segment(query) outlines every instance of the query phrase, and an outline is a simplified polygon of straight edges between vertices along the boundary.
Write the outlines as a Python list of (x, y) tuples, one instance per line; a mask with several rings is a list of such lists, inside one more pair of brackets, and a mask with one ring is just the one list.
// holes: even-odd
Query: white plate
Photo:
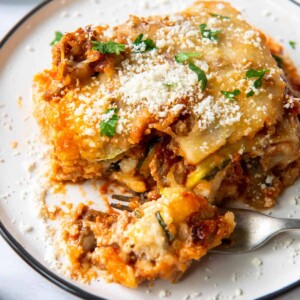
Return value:
[[(30, 95), (31, 80), (34, 74), (50, 66), (51, 59), (49, 43), (53, 37), (54, 31), (72, 31), (78, 27), (90, 24), (115, 24), (125, 21), (129, 14), (147, 15), (181, 10), (193, 2), (192, 0), (167, 1), (159, 0), (101, 0), (97, 1), (77, 0), (69, 1), (59, 0), (43, 5), (23, 21), (2, 43), (0, 62), (0, 119), (1, 135), (0, 158), (0, 232), (19, 254), (40, 273), (62, 287), (79, 296), (92, 299), (92, 295), (109, 299), (157, 299), (160, 290), (170, 291), (169, 299), (182, 299), (188, 294), (192, 300), (198, 292), (202, 294), (197, 299), (229, 299), (233, 298), (248, 299), (263, 297), (293, 284), (300, 284), (300, 232), (284, 233), (263, 248), (249, 254), (231, 255), (209, 255), (193, 266), (181, 283), (175, 285), (162, 281), (156, 281), (155, 286), (149, 289), (151, 293), (145, 293), (148, 289), (145, 284), (135, 290), (130, 290), (114, 284), (107, 284), (101, 279), (88, 286), (72, 281), (50, 269), (54, 266), (46, 260), (50, 250), (45, 241), (45, 222), (37, 217), (37, 207), (36, 192), (32, 194), (39, 166), (31, 173), (26, 170), (32, 162), (38, 162), (43, 153), (36, 144), (38, 128), (31, 114), (32, 105)], [(285, 45), (287, 51), (300, 67), (300, 17), (300, 7), (291, 1), (283, 0), (270, 0), (262, 1), (231, 0), (233, 4), (244, 13), (250, 23), (262, 29)], [(282, 195), (277, 206), (271, 212), (276, 216), (300, 218), (300, 181)], [(82, 200), (77, 186), (72, 185), (69, 189), (68, 197), (78, 201)], [(102, 205), (96, 192), (87, 183), (88, 197), (96, 200), (98, 207)], [(296, 41), (298, 45), (297, 50), (292, 50), (289, 45), (290, 40)], [(23, 106), (19, 107), (17, 99), (22, 96)], [(68, 196), (56, 195), (51, 201)], [(12, 148), (14, 140), (18, 142), (17, 148)]]

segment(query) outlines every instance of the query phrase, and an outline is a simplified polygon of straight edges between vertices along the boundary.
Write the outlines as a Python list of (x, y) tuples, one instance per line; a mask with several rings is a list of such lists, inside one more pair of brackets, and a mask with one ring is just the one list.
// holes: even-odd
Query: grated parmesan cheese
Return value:
[(199, 85), (196, 74), (187, 67), (189, 66), (166, 61), (163, 64), (154, 66), (149, 69), (139, 73), (134, 71), (120, 77), (121, 86), (118, 91), (119, 95), (123, 98), (125, 103), (130, 106), (134, 106), (141, 105), (148, 108), (150, 113), (155, 113), (163, 107), (169, 107), (174, 104), (176, 104), (176, 100), (189, 96), (194, 94), (195, 89), (199, 89)]
[(252, 264), (256, 267), (258, 267), (262, 265), (262, 260), (256, 257), (254, 258), (253, 258), (251, 262), (252, 262)]
[(208, 96), (195, 106), (194, 111), (199, 117), (198, 125), (201, 130), (205, 130), (218, 119), (219, 121), (218, 126), (228, 126), (240, 121), (242, 114), (239, 106), (236, 102), (228, 100), (223, 97), (219, 99), (215, 100), (212, 96)]

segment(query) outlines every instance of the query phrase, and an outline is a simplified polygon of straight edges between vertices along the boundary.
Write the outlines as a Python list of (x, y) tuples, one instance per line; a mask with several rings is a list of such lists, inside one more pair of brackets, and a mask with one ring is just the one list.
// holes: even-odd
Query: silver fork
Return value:
[(249, 252), (262, 246), (273, 237), (281, 232), (294, 229), (300, 229), (300, 219), (291, 219), (270, 217), (270, 216), (254, 211), (243, 209), (229, 208), (223, 211), (231, 211), (234, 213), (235, 217), (236, 226), (234, 231), (228, 239), (224, 240), (221, 245), (210, 250), (210, 252), (228, 254)]
[[(254, 211), (244, 209), (232, 208), (225, 209), (221, 208), (220, 210), (224, 212), (230, 211), (234, 212), (236, 225), (234, 231), (229, 238), (223, 240), (222, 244), (219, 246), (210, 250), (209, 252), (214, 253), (230, 254), (239, 253), (244, 253), (252, 251), (261, 247), (262, 246), (273, 237), (281, 232), (294, 229), (300, 229), (300, 219), (296, 219), (276, 218)], [(128, 203), (133, 196), (112, 195), (112, 198), (119, 201)], [(126, 205), (122, 205), (118, 203), (111, 203), (111, 206), (116, 209), (122, 210), (133, 211)], [(141, 204), (147, 201), (145, 199), (141, 199)]]

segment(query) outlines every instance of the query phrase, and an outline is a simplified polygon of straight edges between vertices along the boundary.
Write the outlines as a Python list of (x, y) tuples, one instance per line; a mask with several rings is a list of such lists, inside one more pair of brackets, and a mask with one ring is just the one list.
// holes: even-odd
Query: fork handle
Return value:
[(300, 229), (300, 219), (289, 219), (281, 218), (279, 219), (278, 219), (280, 223), (280, 231), (283, 231), (293, 229)]

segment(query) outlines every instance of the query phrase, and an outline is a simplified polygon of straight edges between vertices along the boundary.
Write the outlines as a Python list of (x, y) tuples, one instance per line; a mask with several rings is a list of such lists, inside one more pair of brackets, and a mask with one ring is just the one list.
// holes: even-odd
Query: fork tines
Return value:
[[(140, 194), (136, 193), (133, 195), (120, 195), (114, 194), (110, 197), (112, 197), (112, 199), (124, 202), (130, 203), (131, 202), (135, 202), (136, 204), (136, 200), (139, 204), (143, 204), (149, 201), (145, 195), (144, 194)], [(133, 209), (126, 205), (121, 204), (117, 203), (113, 203), (109, 204), (114, 208), (120, 210), (125, 210), (131, 212), (133, 211)]]
[(110, 197), (112, 197), (112, 199), (121, 201), (126, 202), (130, 202), (133, 197), (134, 196), (130, 196), (120, 195), (114, 194)]
[(118, 203), (112, 203), (109, 205), (115, 209), (125, 211), (131, 212), (133, 211), (129, 206), (120, 204)]

